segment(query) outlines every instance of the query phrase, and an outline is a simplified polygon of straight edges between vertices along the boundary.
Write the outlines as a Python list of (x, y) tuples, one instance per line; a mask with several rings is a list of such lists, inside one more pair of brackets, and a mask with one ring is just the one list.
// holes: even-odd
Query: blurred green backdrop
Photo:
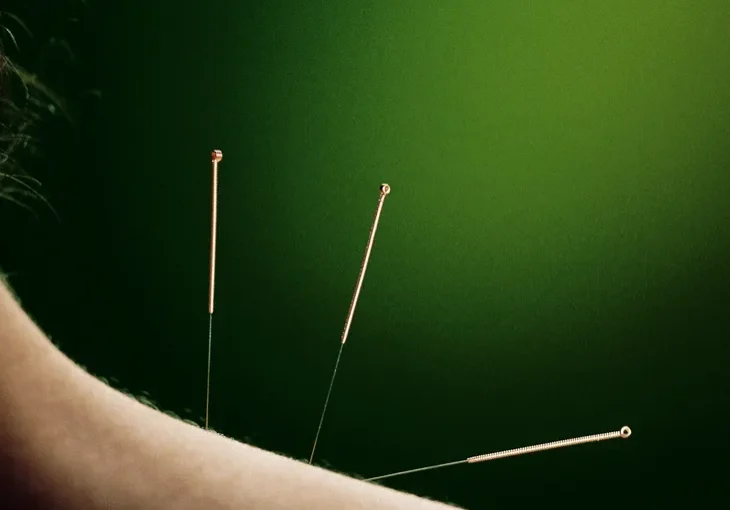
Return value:
[[(77, 57), (59, 77), (66, 90), (101, 89), (101, 99), (77, 96), (77, 125), (48, 124), (43, 161), (32, 163), (62, 221), (42, 212), (39, 219), (18, 213), (3, 242), (3, 264), (29, 310), (67, 353), (99, 375), (114, 376), (133, 391), (147, 391), (164, 407), (196, 420), (204, 411), (207, 334), (210, 150), (222, 148), (216, 317), (214, 323), (211, 425), (225, 434), (299, 458), (308, 457), (382, 181), (391, 184), (369, 269), (319, 443), (317, 462), (337, 470), (371, 476), (498, 450), (632, 426), (632, 439), (393, 479), (388, 485), (473, 508), (546, 502), (589, 507), (614, 495), (625, 503), (675, 501), (679, 495), (701, 498), (727, 478), (726, 362), (730, 323), (729, 236), (730, 4), (724, 1), (492, 2), (475, 1), (325, 2), (132, 1), (74, 7), (78, 21), (63, 29)], [(60, 10), (25, 13), (37, 25), (60, 23)]]

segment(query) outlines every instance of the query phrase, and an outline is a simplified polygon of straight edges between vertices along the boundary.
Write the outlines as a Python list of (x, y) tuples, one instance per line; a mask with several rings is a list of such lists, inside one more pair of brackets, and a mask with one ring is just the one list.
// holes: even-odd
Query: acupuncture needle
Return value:
[(212, 190), (211, 213), (211, 233), (210, 252), (209, 275), (209, 286), (208, 309), (209, 319), (208, 340), (207, 376), (206, 391), (205, 418), (205, 429), (208, 430), (209, 426), (210, 382), (211, 370), (212, 348), (212, 333), (214, 305), (216, 258), (218, 190), (218, 164), (222, 159), (223, 155), (220, 150), (214, 150), (211, 155), (212, 159)]
[(352, 323), (354, 315), (372, 250), (377, 229), (385, 200), (392, 188), (387, 184), (381, 184), (379, 189), (380, 193), (376, 210), (370, 232), (363, 261), (359, 273), (356, 285), (345, 323), (340, 345), (329, 387), (322, 412), (309, 459), (309, 464), (312, 464), (319, 437), (327, 409), (344, 346), (347, 340)]
[(573, 446), (587, 443), (603, 441), (619, 438), (625, 439), (631, 436), (632, 431), (628, 426), (624, 426), (618, 431), (596, 434), (529, 446), (486, 454), (474, 456), (461, 460), (427, 466), (378, 476), (365, 479), (365, 481), (374, 481), (409, 474), (459, 465), (466, 464), (474, 464), (509, 457), (534, 453), (542, 451)]

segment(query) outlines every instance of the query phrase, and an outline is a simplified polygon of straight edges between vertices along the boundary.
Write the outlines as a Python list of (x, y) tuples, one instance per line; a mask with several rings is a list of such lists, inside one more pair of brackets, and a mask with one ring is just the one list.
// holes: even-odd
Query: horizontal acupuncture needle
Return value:
[(214, 306), (216, 257), (217, 225), (218, 172), (218, 164), (222, 159), (223, 155), (220, 150), (214, 150), (211, 155), (212, 159), (212, 191), (211, 214), (211, 235), (210, 252), (209, 275), (209, 290), (208, 309), (209, 319), (207, 373), (205, 417), (205, 429), (208, 430), (209, 426), (210, 381), (211, 369), (212, 341), (212, 330)]
[(396, 472), (388, 474), (365, 479), (365, 481), (372, 481), (425, 471), (448, 467), (463, 464), (472, 464), (494, 460), (509, 457), (534, 453), (542, 451), (578, 445), (592, 442), (596, 442), (619, 438), (627, 439), (631, 434), (631, 430), (628, 426), (624, 426), (618, 431), (611, 432), (579, 437), (508, 450), (488, 454), (473, 456), (463, 460), (439, 464), (403, 471)]
[(346, 320), (344, 329), (341, 338), (341, 342), (333, 372), (318, 426), (308, 464), (312, 463), (328, 405), (344, 346), (347, 340), (367, 268), (372, 250), (377, 229), (382, 210), (386, 196), (390, 193), (391, 189), (387, 183), (380, 186), (380, 193), (378, 202), (372, 225), (370, 231), (363, 262), (361, 266), (357, 282)]

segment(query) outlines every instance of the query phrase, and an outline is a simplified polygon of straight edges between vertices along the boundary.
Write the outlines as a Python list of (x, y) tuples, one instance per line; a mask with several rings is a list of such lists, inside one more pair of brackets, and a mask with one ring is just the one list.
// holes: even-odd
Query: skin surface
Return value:
[(63, 508), (68, 510), (123, 509), (237, 509), (254, 508), (258, 510), (298, 509), (362, 509), (445, 510), (450, 507), (337, 474), (249, 446), (192, 426), (149, 408), (111, 388), (84, 371), (61, 353), (36, 326), (18, 304), (4, 284), (0, 282), (0, 488), (6, 508)]

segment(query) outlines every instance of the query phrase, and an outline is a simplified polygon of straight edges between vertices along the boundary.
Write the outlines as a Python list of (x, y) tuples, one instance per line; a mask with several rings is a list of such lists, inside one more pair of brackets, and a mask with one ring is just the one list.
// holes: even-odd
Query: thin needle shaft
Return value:
[(624, 426), (620, 431), (609, 432), (546, 443), (525, 447), (501, 451), (488, 454), (473, 456), (463, 460), (445, 463), (392, 473), (366, 479), (366, 481), (373, 481), (418, 472), (446, 467), (462, 464), (472, 464), (514, 456), (528, 454), (553, 449), (618, 438), (627, 438), (631, 435), (631, 431), (628, 426)]
[(464, 460), (455, 461), (423, 467), (414, 469), (406, 470), (379, 476), (366, 479), (364, 481), (373, 481), (388, 478), (430, 470), (453, 466), (462, 464), (466, 464), (468, 462), (465, 458)]
[(352, 300), (350, 305), (341, 339), (341, 344), (325, 401), (309, 460), (309, 464), (312, 463), (327, 409), (344, 346), (347, 340), (351, 326), (372, 250), (377, 229), (386, 196), (390, 193), (391, 189), (387, 183), (380, 186), (380, 194), (372, 226), (371, 227), (364, 257), (360, 270)]
[(312, 463), (318, 440), (321, 430), (331, 394), (336, 376), (337, 371), (344, 347), (344, 343), (341, 343), (338, 353), (335, 365), (330, 382), (324, 405), (323, 411), (321, 415), (309, 461), (309, 465)]
[(208, 430), (209, 426), (209, 413), (210, 391), (211, 362), (212, 346), (212, 332), (213, 314), (209, 314), (208, 342), (208, 355), (207, 372), (206, 395), (205, 423), (205, 429)]
[(212, 348), (212, 327), (214, 307), (215, 279), (216, 260), (217, 224), (218, 172), (218, 164), (222, 159), (223, 155), (219, 149), (212, 152), (212, 191), (211, 214), (211, 236), (210, 253), (209, 276), (209, 293), (208, 306), (209, 320), (207, 374), (206, 391), (205, 429), (209, 429), (210, 380), (211, 372)]

